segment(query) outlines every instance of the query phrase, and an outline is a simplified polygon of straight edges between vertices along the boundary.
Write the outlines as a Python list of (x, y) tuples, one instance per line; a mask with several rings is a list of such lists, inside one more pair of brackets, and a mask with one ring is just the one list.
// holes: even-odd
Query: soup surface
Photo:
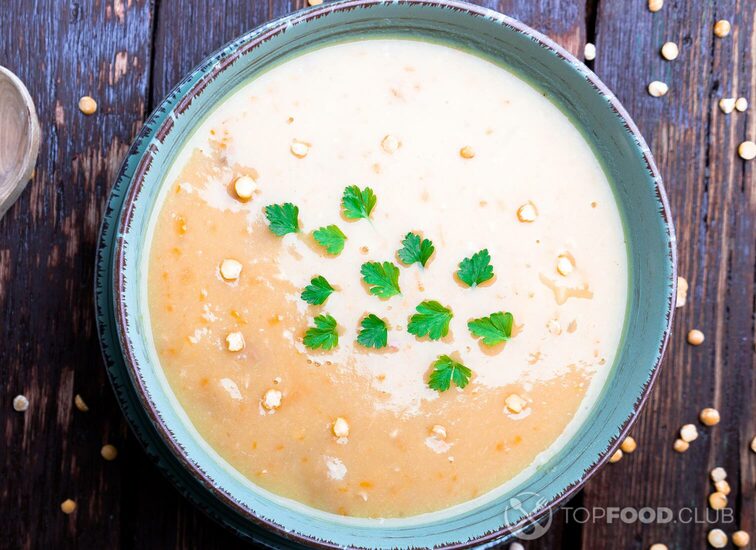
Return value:
[[(402, 517), (441, 509), (479, 497), (553, 455), (584, 416), (611, 367), (622, 331), (627, 291), (627, 256), (619, 214), (603, 171), (578, 130), (544, 95), (506, 70), (476, 56), (444, 46), (405, 40), (373, 40), (333, 45), (289, 60), (243, 86), (202, 123), (167, 177), (163, 203), (154, 220), (148, 282), (152, 337), (166, 379), (200, 435), (229, 463), (258, 486), (332, 513), (366, 517)], [(410, 233), (433, 242), (421, 244)]]

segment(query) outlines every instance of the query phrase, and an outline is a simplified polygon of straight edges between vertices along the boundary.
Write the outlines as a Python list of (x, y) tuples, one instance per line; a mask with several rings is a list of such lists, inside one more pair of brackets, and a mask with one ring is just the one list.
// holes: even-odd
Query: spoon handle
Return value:
[(8, 69), (0, 66), (0, 219), (17, 199), (26, 186), (32, 175), (39, 150), (41, 133), (34, 103), (28, 91), (20, 79)]

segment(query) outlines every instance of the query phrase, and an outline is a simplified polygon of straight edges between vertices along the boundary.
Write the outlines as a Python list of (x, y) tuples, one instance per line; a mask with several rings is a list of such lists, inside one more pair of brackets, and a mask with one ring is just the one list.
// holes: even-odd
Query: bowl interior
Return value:
[[(203, 482), (213, 496), (253, 522), (313, 543), (375, 547), (431, 546), (494, 540), (514, 531), (568, 497), (605, 458), (629, 425), (650, 388), (663, 351), (672, 312), (675, 280), (674, 236), (661, 183), (647, 147), (616, 99), (587, 68), (542, 36), (519, 23), (489, 10), (455, 2), (346, 0), (295, 14), (256, 29), (232, 42), (198, 67), (171, 93), (146, 124), (122, 168), (114, 193), (124, 198), (116, 232), (112, 276), (115, 323), (131, 381), (149, 417), (168, 446), (192, 474)], [(533, 474), (506, 488), (451, 509), (406, 519), (382, 521), (340, 517), (306, 507), (258, 488), (230, 467), (198, 436), (167, 385), (154, 353), (146, 297), (146, 260), (149, 254), (150, 224), (154, 210), (160, 206), (161, 184), (186, 140), (221, 100), (257, 74), (301, 52), (339, 41), (393, 36), (436, 41), (477, 53), (510, 69), (538, 89), (566, 113), (591, 144), (610, 181), (624, 222), (630, 281), (623, 342), (608, 379), (589, 416), (560, 451)]]

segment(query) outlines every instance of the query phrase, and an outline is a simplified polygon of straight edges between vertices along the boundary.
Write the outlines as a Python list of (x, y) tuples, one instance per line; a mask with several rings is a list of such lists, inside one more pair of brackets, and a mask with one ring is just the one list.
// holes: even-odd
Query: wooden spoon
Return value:
[(10, 71), (0, 65), (0, 219), (19, 196), (32, 176), (40, 145), (40, 129), (35, 107), (32, 99), (23, 83)]

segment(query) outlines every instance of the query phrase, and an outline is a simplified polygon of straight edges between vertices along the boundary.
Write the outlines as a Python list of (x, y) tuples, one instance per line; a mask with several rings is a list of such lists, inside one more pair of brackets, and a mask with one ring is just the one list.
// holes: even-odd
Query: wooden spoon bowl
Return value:
[(32, 176), (40, 144), (40, 129), (33, 100), (23, 83), (10, 71), (0, 65), (0, 219), (19, 196)]

